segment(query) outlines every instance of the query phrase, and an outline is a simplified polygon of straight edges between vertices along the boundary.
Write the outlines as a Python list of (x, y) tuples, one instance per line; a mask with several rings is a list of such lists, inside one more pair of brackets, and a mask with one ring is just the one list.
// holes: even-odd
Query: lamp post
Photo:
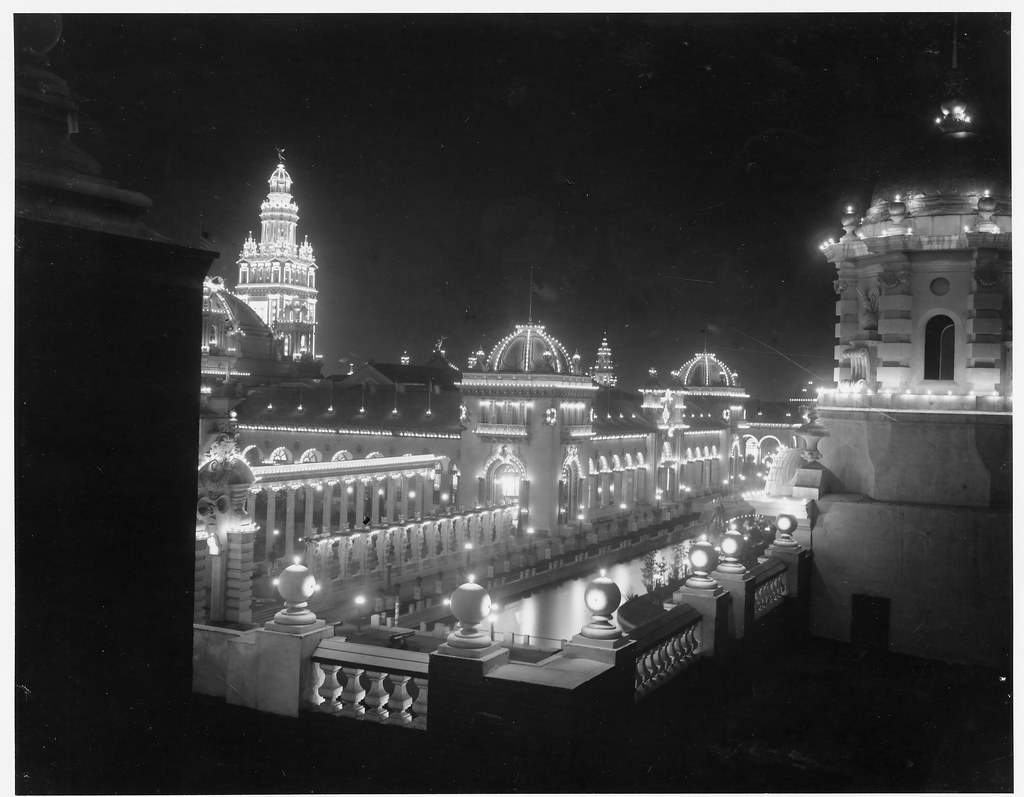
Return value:
[(362, 608), (365, 602), (365, 597), (362, 595), (357, 595), (354, 600), (356, 607), (356, 628), (355, 635), (361, 635), (362, 633), (361, 629), (362, 615)]

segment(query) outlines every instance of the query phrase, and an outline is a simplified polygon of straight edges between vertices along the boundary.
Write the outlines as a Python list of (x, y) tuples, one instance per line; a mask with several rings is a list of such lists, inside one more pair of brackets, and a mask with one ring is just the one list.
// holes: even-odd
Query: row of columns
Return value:
[[(368, 516), (373, 527), (407, 518), (435, 514), (434, 475), (421, 473), (412, 475), (370, 477), (347, 485), (338, 480), (330, 480), (317, 485), (268, 484), (253, 491), (266, 493), (266, 515), (262, 524), (265, 534), (265, 555), (269, 558), (279, 532), (278, 519), (279, 492), (284, 494), (284, 556), (289, 557), (294, 555), (298, 537), (296, 529), (296, 496), (299, 490), (305, 490), (303, 534), (310, 535), (314, 527), (315, 504), (318, 493), (323, 492), (318, 526), (326, 533), (349, 530), (353, 525), (349, 520), (350, 501), (354, 502), (354, 526), (362, 529), (362, 519)], [(449, 500), (442, 500), (439, 509), (443, 511), (452, 504), (451, 477), (441, 473), (441, 495), (447, 494)], [(336, 486), (341, 488), (337, 492), (340, 509), (337, 523), (333, 523)], [(255, 514), (255, 503), (250, 497), (250, 517)]]
[[(515, 505), (495, 510), (485, 510), (475, 513), (342, 536), (338, 540), (326, 539), (313, 544), (307, 557), (307, 565), (319, 580), (354, 577), (363, 579), (374, 573), (384, 573), (389, 563), (389, 554), (393, 551), (395, 574), (400, 576), (408, 562), (418, 572), (422, 570), (422, 564), (428, 561), (460, 559), (465, 555), (467, 564), (481, 555), (488, 556), (506, 548), (511, 541), (518, 509)], [(336, 541), (338, 573), (332, 576), (330, 570), (333, 546)], [(467, 551), (466, 543), (473, 546)], [(358, 568), (351, 567), (354, 561)]]
[(588, 474), (585, 481), (585, 490), (589, 510), (625, 503), (627, 508), (633, 508), (637, 502), (642, 500), (647, 493), (646, 488), (647, 471), (645, 468), (625, 469)]

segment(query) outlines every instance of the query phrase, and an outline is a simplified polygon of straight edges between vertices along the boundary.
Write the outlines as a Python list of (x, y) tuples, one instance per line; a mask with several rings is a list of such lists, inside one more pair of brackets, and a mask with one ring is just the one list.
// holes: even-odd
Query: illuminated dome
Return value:
[(224, 316), (227, 323), (243, 336), (273, 338), (272, 332), (253, 309), (240, 298), (227, 290), (222, 279), (218, 276), (204, 279), (203, 292), (204, 313)]
[(543, 325), (534, 324), (516, 325), (515, 331), (504, 338), (494, 347), (487, 360), (487, 370), (502, 372), (528, 372), (572, 374), (571, 359), (563, 345), (546, 331)]
[(739, 386), (737, 375), (714, 355), (705, 351), (697, 354), (672, 374), (685, 388), (734, 388)]
[(292, 181), (283, 164), (279, 163), (269, 180), (270, 193), (290, 193), (290, 188)]

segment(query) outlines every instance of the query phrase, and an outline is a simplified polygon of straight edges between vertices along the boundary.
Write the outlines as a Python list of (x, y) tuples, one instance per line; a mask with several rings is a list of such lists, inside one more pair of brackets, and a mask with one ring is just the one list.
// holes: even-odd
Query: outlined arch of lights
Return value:
[(503, 455), (500, 449), (490, 456), (485, 462), (482, 469), (484, 475), (489, 477), (493, 468), (498, 462), (512, 466), (520, 475), (524, 480), (527, 474), (525, 462), (514, 452), (506, 450)]
[(515, 326), (515, 331), (501, 339), (488, 356), (487, 363), (489, 370), (500, 372), (507, 369), (501, 367), (507, 353), (517, 340), (523, 339), (523, 350), (513, 371), (522, 372), (532, 372), (536, 371), (531, 355), (536, 337), (545, 348), (542, 350), (551, 352), (555, 371), (560, 374), (570, 374), (570, 357), (564, 345), (546, 331), (544, 325), (534, 324), (523, 324)]
[[(720, 360), (714, 355), (708, 352), (700, 352), (672, 373), (685, 387), (721, 387), (721, 385), (712, 385), (710, 381), (710, 374), (712, 366), (719, 372), (726, 376), (726, 387), (737, 387), (736, 375)], [(703, 365), (704, 379), (703, 384), (695, 384), (690, 381), (695, 369)]]
[(577, 476), (582, 478), (584, 470), (577, 451), (572, 451), (567, 454), (562, 463), (560, 469), (563, 480), (568, 481), (572, 475), (572, 466), (575, 464)]

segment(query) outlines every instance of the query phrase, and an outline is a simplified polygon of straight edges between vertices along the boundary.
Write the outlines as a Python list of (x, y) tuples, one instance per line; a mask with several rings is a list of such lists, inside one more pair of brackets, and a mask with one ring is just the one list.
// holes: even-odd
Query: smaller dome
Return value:
[(270, 193), (290, 193), (290, 189), (292, 181), (283, 164), (279, 163), (269, 180)]
[(701, 388), (710, 387), (731, 388), (738, 387), (738, 381), (736, 375), (721, 361), (714, 355), (707, 352), (696, 353), (696, 355), (677, 370), (672, 373), (685, 388)]
[(546, 331), (542, 324), (516, 325), (514, 332), (508, 335), (495, 346), (487, 360), (488, 370), (502, 372), (527, 372), (571, 374), (571, 359), (563, 345)]

